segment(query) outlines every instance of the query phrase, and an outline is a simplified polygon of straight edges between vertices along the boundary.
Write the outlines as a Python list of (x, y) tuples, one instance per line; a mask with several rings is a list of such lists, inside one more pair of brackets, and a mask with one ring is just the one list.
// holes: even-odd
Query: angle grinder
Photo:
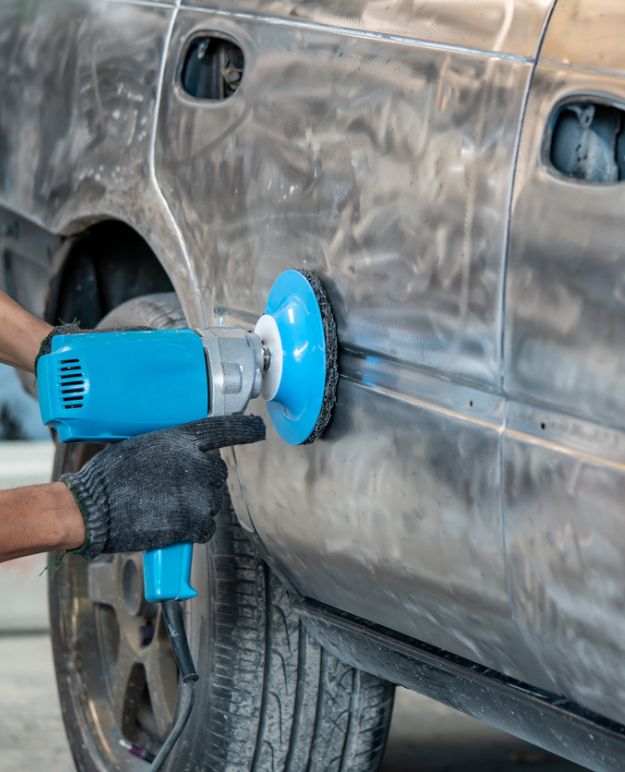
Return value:
[[(61, 442), (112, 442), (203, 418), (244, 412), (251, 400), (260, 396), (267, 402), (270, 419), (278, 435), (287, 443), (295, 445), (313, 442), (326, 430), (335, 404), (338, 379), (336, 324), (321, 279), (308, 271), (288, 270), (280, 275), (269, 292), (265, 311), (252, 332), (234, 328), (110, 331), (97, 331), (76, 335), (54, 335), (50, 353), (40, 357), (36, 368), (42, 422), (55, 429)], [(164, 616), (184, 681), (197, 679), (184, 634), (181, 611), (175, 602), (193, 598), (197, 593), (190, 584), (192, 544), (179, 544), (147, 552), (144, 557), (144, 584), (146, 601), (163, 603)], [(175, 727), (153, 765), (159, 769), (189, 716), (191, 701), (184, 719)]]

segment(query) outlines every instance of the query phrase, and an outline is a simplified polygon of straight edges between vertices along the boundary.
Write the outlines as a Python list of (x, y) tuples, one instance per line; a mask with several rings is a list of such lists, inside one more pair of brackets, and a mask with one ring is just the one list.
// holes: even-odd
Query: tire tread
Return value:
[(287, 590), (260, 559), (238, 523), (231, 509), (227, 507), (218, 519), (216, 535), (208, 547), (215, 576), (211, 583), (210, 616), (214, 631), (213, 660), (206, 675), (210, 680), (211, 701), (208, 715), (196, 716), (196, 723), (216, 727), (215, 716), (220, 714), (219, 733), (204, 734), (205, 754), (183, 769), (223, 772), (375, 772), (380, 765), (385, 748), (393, 701), (393, 686), (341, 662), (311, 639), (300, 619)]

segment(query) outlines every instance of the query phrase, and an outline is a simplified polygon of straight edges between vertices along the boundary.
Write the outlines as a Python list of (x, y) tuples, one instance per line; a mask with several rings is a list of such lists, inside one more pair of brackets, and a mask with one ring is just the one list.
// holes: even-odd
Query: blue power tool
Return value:
[[(279, 435), (290, 445), (313, 441), (326, 429), (334, 404), (338, 377), (336, 327), (324, 288), (316, 275), (290, 269), (279, 276), (270, 291), (265, 312), (252, 332), (226, 328), (95, 332), (54, 336), (50, 354), (40, 357), (36, 371), (42, 422), (56, 429), (60, 442), (111, 442), (210, 416), (243, 412), (251, 399), (260, 395), (268, 402), (269, 415)], [(184, 544), (151, 551), (144, 556), (145, 597), (148, 601), (185, 600), (197, 595), (190, 583), (192, 545)]]
[[(323, 433), (329, 422), (335, 402), (338, 378), (336, 326), (324, 288), (315, 274), (290, 270), (280, 275), (270, 291), (265, 312), (252, 332), (231, 328), (117, 331), (103, 331), (53, 336), (50, 353), (38, 358), (37, 377), (42, 422), (56, 429), (60, 442), (111, 442), (203, 418), (244, 412), (250, 400), (260, 395), (267, 401), (270, 419), (280, 437), (291, 445), (312, 442)], [(193, 705), (197, 675), (185, 633), (181, 602), (197, 595), (190, 583), (193, 544), (179, 544), (145, 553), (144, 559), (145, 598), (150, 602), (162, 602), (163, 617), (179, 668), (182, 686), (172, 730), (152, 764), (153, 770), (161, 770), (188, 720)]]

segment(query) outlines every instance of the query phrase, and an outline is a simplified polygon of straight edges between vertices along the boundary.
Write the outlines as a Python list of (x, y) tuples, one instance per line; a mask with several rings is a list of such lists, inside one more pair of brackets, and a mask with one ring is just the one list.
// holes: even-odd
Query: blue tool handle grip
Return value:
[(144, 585), (145, 597), (148, 602), (158, 602), (166, 600), (186, 600), (196, 596), (197, 592), (190, 584), (193, 548), (192, 543), (183, 543), (149, 551), (144, 554)]

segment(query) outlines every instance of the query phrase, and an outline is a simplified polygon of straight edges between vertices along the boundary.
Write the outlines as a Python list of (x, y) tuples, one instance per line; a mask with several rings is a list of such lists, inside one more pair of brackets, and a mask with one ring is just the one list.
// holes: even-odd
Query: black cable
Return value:
[(193, 707), (195, 696), (195, 681), (183, 681), (179, 689), (177, 709), (174, 724), (165, 742), (151, 765), (152, 770), (161, 770), (166, 762), (169, 755), (184, 729)]
[(169, 755), (183, 731), (185, 727), (192, 710), (195, 698), (195, 684), (199, 677), (195, 669), (184, 626), (183, 612), (181, 604), (176, 601), (163, 601), (162, 606), (164, 620), (180, 672), (182, 681), (179, 690), (175, 719), (172, 729), (151, 766), (153, 771), (160, 771), (166, 762)]
[(197, 681), (199, 677), (195, 669), (185, 630), (182, 605), (178, 601), (172, 600), (166, 600), (161, 603), (164, 620), (181, 676), (183, 681), (193, 680)]

